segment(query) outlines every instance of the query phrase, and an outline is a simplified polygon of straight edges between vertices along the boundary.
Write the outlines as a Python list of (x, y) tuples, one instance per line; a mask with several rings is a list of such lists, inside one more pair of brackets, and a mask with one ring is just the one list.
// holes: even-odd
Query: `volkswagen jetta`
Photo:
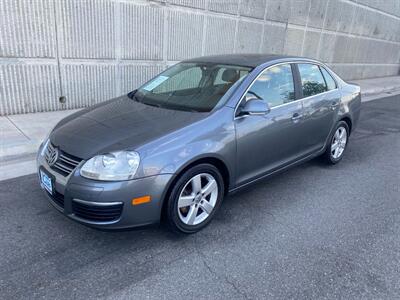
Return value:
[(329, 164), (336, 164), (342, 159), (351, 133), (359, 118), (361, 97), (359, 86), (345, 82), (324, 64), (314, 60), (297, 57), (253, 54), (213, 56), (190, 59), (175, 65), (128, 94), (76, 112), (58, 123), (40, 147), (37, 158), (40, 183), (53, 205), (66, 216), (86, 225), (98, 228), (119, 229), (158, 223), (163, 215), (174, 230), (190, 233), (200, 230), (211, 221), (226, 194), (299, 163), (321, 155)]

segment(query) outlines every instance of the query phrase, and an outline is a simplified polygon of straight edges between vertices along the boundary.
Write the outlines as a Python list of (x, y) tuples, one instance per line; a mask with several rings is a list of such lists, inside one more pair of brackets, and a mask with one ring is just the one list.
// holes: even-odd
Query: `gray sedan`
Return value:
[(201, 57), (184, 61), (175, 65), (128, 94), (79, 111), (60, 121), (41, 145), (37, 158), (40, 184), (54, 207), (71, 219), (92, 227), (106, 229), (120, 229), (153, 224), (164, 218), (173, 230), (189, 233), (196, 232), (209, 224), (227, 194), (304, 161), (320, 156), (329, 164), (336, 164), (342, 159), (351, 133), (359, 119), (361, 98), (359, 86), (346, 83), (325, 65), (317, 61), (303, 58), (272, 55), (250, 54)]

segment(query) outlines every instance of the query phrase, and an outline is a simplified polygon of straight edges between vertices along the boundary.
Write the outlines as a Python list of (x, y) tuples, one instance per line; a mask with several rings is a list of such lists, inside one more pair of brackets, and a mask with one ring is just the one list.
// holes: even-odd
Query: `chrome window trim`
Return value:
[[(320, 66), (318, 67), (323, 67), (331, 76), (334, 80), (336, 84), (336, 88), (331, 90), (325, 91), (325, 92), (294, 100), (294, 101), (289, 102), (269, 108), (272, 110), (285, 106), (289, 104), (295, 103), (299, 101), (306, 100), (310, 98), (334, 91), (339, 89), (339, 86), (336, 79), (331, 73), (322, 63), (311, 61), (303, 61), (299, 60), (301, 61), (294, 61), (282, 62), (271, 65), (264, 68), (256, 77), (250, 84), (246, 89), (240, 98), (240, 99), (236, 104), (234, 111), (234, 120), (243, 118), (249, 116), (249, 115), (240, 116), (236, 116), (236, 113), (239, 105), (243, 100), (243, 99), (256, 80), (266, 71), (271, 68), (274, 67), (281, 65), (287, 64), (291, 65), (292, 64), (312, 64)], [(295, 81), (293, 81), (294, 85), (295, 87)], [(323, 76), (322, 72), (320, 71), (322, 76)]]
[[(335, 89), (329, 90), (327, 91), (330, 91), (334, 90), (338, 88), (338, 83), (335, 77), (331, 74), (330, 70), (328, 70), (325, 66), (319, 65), (320, 69), (321, 69), (321, 68), (325, 70), (333, 80), (335, 83)], [(322, 71), (320, 70), (321, 73), (324, 79), (327, 86), (327, 89), (328, 87), (325, 76), (324, 75)]]

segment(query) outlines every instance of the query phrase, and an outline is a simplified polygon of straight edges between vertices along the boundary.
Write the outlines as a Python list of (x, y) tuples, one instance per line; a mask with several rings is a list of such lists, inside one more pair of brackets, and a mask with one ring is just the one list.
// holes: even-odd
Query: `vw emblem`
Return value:
[(46, 158), (47, 162), (50, 165), (48, 166), (53, 166), (57, 161), (59, 156), (59, 152), (57, 148), (51, 148), (53, 149), (49, 149), (49, 152)]

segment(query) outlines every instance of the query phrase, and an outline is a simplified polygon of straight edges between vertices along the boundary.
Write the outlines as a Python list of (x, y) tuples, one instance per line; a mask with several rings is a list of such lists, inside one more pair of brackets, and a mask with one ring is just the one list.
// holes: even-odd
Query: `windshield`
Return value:
[(211, 111), (216, 106), (227, 91), (237, 82), (245, 77), (251, 70), (251, 68), (239, 66), (205, 63), (180, 63), (168, 69), (141, 87), (130, 97), (135, 100), (142, 103), (155, 106), (169, 109), (190, 111), (207, 112)]

